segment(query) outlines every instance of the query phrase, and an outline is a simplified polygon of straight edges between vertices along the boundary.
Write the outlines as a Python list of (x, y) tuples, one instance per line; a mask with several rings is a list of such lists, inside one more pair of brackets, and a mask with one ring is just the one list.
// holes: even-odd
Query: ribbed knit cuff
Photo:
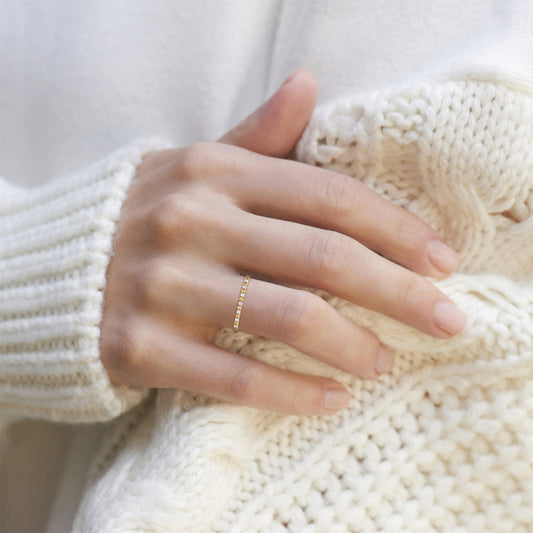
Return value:
[(22, 190), (4, 186), (0, 198), (0, 412), (60, 421), (87, 422), (111, 419), (141, 401), (147, 390), (112, 386), (99, 357), (99, 333), (106, 272), (111, 252), (115, 225), (138, 165), (148, 152), (165, 146), (161, 141), (150, 140), (138, 142), (118, 151), (83, 171), (32, 190)]

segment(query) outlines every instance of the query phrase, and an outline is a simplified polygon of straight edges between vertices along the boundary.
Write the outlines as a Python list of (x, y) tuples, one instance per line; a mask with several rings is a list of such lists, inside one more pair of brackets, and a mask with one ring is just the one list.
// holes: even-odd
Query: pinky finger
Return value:
[(136, 354), (131, 355), (129, 366), (130, 374), (137, 368), (145, 385), (160, 388), (177, 388), (200, 393), (223, 400), (261, 409), (283, 413), (299, 415), (315, 415), (332, 413), (344, 408), (348, 405), (350, 398), (349, 393), (340, 383), (328, 378), (307, 375), (280, 369), (257, 360), (233, 353), (199, 340), (181, 336), (161, 324), (150, 324), (150, 335), (144, 339), (137, 328)]
[[(347, 406), (350, 399), (348, 392), (336, 381), (324, 377), (306, 375), (278, 368), (259, 361), (206, 344), (199, 344), (195, 347), (197, 363), (201, 360), (202, 374), (195, 377), (198, 381), (197, 390), (213, 396), (240, 404), (267, 410), (298, 415), (315, 415), (335, 412)], [(194, 380), (190, 379), (189, 384)]]

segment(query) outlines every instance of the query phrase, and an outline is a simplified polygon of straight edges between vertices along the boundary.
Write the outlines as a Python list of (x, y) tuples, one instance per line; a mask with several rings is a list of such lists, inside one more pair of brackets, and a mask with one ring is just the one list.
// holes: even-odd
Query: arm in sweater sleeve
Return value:
[(162, 147), (162, 143), (150, 140), (137, 142), (112, 154), (105, 159), (76, 174), (57, 180), (35, 189), (21, 190), (0, 180), (0, 410), (4, 416), (23, 416), (61, 421), (84, 422), (105, 420), (115, 417), (143, 399), (147, 390), (113, 386), (99, 357), (99, 330), (107, 267), (111, 254), (115, 225), (138, 165), (147, 152)]

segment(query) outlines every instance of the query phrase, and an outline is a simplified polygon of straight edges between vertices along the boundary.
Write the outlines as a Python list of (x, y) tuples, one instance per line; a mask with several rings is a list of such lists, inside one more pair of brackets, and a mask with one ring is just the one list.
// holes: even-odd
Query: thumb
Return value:
[(239, 124), (220, 138), (219, 142), (235, 145), (266, 156), (285, 157), (289, 154), (300, 137), (309, 121), (316, 104), (318, 91), (316, 79), (310, 72), (304, 69), (297, 69), (289, 76), (281, 86), (270, 98)]

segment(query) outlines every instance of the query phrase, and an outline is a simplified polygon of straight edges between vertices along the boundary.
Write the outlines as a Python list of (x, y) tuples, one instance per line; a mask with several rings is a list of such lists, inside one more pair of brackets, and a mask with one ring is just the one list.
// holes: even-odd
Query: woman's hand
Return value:
[[(316, 82), (310, 73), (299, 69), (264, 105), (218, 142), (151, 153), (141, 165), (118, 224), (114, 256), (110, 262), (101, 329), (101, 357), (113, 382), (135, 386), (180, 388), (255, 407), (296, 414), (330, 413), (348, 405), (348, 391), (331, 379), (285, 371), (210, 344), (218, 328), (232, 327), (243, 277), (241, 271), (262, 274), (283, 282), (321, 289), (404, 322), (440, 339), (457, 333), (464, 327), (464, 315), (438, 289), (419, 274), (442, 278), (454, 270), (459, 259), (421, 219), (388, 202), (353, 178), (285, 159), (306, 126), (316, 103)], [(392, 368), (393, 358), (372, 333), (354, 324), (314, 294), (251, 278), (239, 324), (242, 331), (280, 340), (315, 358), (363, 378), (373, 379)]]

